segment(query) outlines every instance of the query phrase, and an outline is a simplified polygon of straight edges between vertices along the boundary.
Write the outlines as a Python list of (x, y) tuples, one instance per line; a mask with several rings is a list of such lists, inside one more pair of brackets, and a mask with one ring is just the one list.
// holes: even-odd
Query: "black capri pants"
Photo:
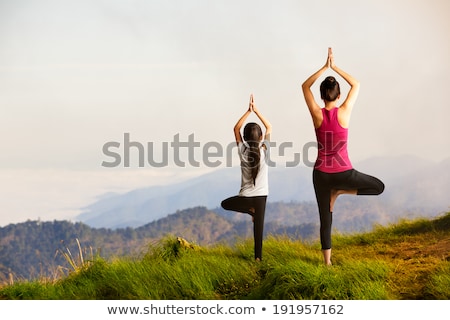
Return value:
[(385, 187), (382, 181), (375, 177), (365, 174), (353, 169), (337, 173), (327, 173), (314, 169), (313, 172), (313, 183), (320, 216), (320, 237), (322, 250), (331, 249), (331, 236), (332, 214), (330, 210), (331, 190), (357, 190), (357, 195), (378, 195), (382, 193)]
[[(264, 222), (266, 203), (267, 196), (257, 196), (251, 197), (237, 196), (233, 196), (222, 201), (221, 206), (226, 210), (234, 211), (249, 214), (253, 216), (254, 249), (255, 259), (259, 259), (262, 260), (262, 246), (263, 238)], [(249, 209), (253, 208), (255, 212), (253, 214)]]

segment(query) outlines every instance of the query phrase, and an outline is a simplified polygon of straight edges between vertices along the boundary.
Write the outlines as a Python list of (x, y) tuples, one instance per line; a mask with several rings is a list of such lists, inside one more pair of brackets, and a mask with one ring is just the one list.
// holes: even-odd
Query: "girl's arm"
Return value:
[(234, 130), (235, 139), (237, 144), (238, 144), (243, 141), (241, 133), (241, 130), (242, 126), (247, 118), (250, 114), (252, 110), (252, 99), (251, 99), (248, 110), (243, 114), (235, 125), (233, 130)]
[(270, 141), (270, 137), (272, 130), (272, 126), (270, 122), (261, 114), (254, 103), (253, 95), (251, 95), (250, 100), (250, 107), (251, 109), (261, 121), (265, 127), (265, 130), (264, 139)]
[(305, 100), (313, 120), (314, 125), (317, 129), (322, 121), (322, 112), (320, 107), (315, 100), (311, 88), (317, 79), (329, 68), (330, 64), (330, 48), (329, 51), (326, 64), (316, 72), (309, 77), (302, 85), (302, 89)]

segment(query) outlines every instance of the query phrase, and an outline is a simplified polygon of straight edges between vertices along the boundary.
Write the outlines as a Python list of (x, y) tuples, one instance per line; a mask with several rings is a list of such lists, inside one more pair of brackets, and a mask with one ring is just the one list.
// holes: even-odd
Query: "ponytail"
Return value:
[(249, 142), (250, 149), (249, 147), (248, 159), (251, 169), (253, 184), (255, 185), (256, 178), (258, 174), (259, 170), (260, 158), (260, 151), (259, 142), (251, 141), (252, 142)]
[(259, 172), (260, 162), (260, 141), (262, 136), (262, 132), (261, 128), (258, 124), (254, 123), (248, 123), (244, 129), (244, 139), (248, 143), (249, 147), (248, 159), (247, 160), (250, 166), (252, 175), (253, 183), (255, 185), (256, 178)]

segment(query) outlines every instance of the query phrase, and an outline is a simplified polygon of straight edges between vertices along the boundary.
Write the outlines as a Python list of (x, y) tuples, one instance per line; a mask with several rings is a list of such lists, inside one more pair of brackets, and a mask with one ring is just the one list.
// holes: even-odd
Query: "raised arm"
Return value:
[(320, 107), (315, 100), (311, 88), (318, 78), (329, 68), (330, 64), (330, 55), (328, 55), (327, 60), (325, 65), (313, 74), (307, 79), (305, 81), (302, 85), (302, 89), (305, 100), (313, 120), (314, 125), (317, 129), (322, 121), (322, 112)]
[(329, 51), (330, 61), (330, 65), (331, 69), (341, 76), (350, 86), (350, 89), (345, 100), (339, 108), (340, 108), (340, 122), (343, 122), (344, 126), (348, 125), (349, 120), (352, 109), (355, 103), (359, 93), (360, 84), (356, 79), (335, 65), (333, 55), (330, 47)]
[(250, 108), (262, 122), (265, 128), (264, 139), (270, 141), (270, 135), (272, 131), (272, 126), (270, 122), (260, 113), (256, 106), (254, 102), (253, 93), (250, 98)]
[(235, 125), (233, 130), (234, 130), (235, 139), (237, 144), (238, 144), (243, 141), (241, 133), (241, 129), (245, 121), (252, 111), (252, 97), (251, 97), (249, 105), (249, 107), (245, 113), (241, 116)]

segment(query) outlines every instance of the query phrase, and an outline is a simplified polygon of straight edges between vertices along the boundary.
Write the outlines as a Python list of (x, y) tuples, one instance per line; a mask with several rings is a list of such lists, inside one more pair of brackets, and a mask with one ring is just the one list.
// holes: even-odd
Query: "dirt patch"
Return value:
[(409, 239), (405, 242), (397, 243), (390, 249), (395, 251), (392, 258), (396, 259), (400, 258), (405, 260), (417, 258), (432, 257), (445, 260), (450, 260), (450, 235), (445, 238), (431, 238)]
[(438, 235), (434, 236), (429, 234), (425, 238), (424, 236), (411, 238), (404, 242), (397, 243), (390, 245), (390, 254), (392, 261), (396, 267), (390, 278), (392, 289), (403, 299), (426, 299), (426, 291), (430, 276), (436, 269), (438, 265), (444, 261), (450, 261), (450, 236), (446, 235)]

